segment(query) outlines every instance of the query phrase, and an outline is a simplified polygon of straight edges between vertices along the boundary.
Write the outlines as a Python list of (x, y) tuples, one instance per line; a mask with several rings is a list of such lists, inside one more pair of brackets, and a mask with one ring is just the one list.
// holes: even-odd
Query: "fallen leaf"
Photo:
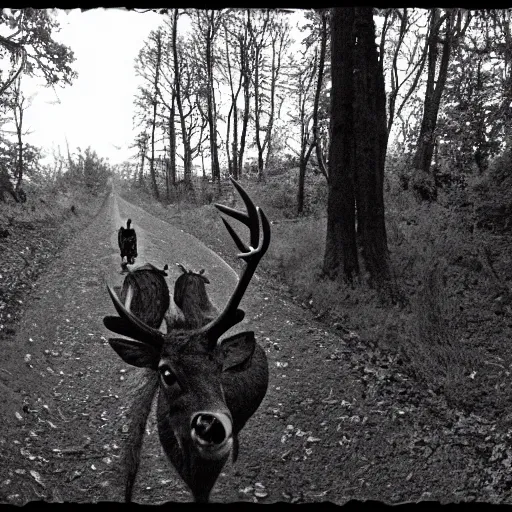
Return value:
[(30, 470), (31, 477), (32, 476), (35, 480), (36, 482), (44, 488), (45, 488), (45, 486), (41, 479), (41, 478), (40, 474), (36, 471), (34, 470)]

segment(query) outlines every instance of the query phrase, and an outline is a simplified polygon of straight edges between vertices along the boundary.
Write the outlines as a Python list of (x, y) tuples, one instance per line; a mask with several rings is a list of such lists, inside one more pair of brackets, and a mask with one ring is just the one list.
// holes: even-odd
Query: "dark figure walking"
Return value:
[[(127, 228), (121, 227), (118, 232), (118, 243), (122, 260), (121, 265), (123, 271), (127, 271), (127, 265), (129, 264), (133, 265), (137, 256), (137, 239), (135, 230), (132, 228), (130, 228), (131, 223), (131, 219), (127, 219)], [(126, 256), (126, 262), (123, 260)]]

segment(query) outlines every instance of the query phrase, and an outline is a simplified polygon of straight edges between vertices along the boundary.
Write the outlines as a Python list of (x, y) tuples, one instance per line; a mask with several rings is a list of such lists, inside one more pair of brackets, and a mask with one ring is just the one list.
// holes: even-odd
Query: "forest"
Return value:
[[(43, 87), (72, 87), (79, 71), (71, 48), (53, 38), (59, 26), (50, 10), (24, 9), (3, 10), (0, 16), (0, 57), (5, 64), (0, 74), (0, 338), (15, 334), (34, 283), (59, 256), (60, 248), (94, 221), (113, 180), (121, 198), (199, 239), (237, 270), (241, 268), (213, 204), (241, 205), (228, 178), (237, 179), (270, 219), (273, 241), (257, 272), (268, 298), (290, 301), (310, 314), (311, 322), (341, 337), (357, 357), (363, 379), (376, 379), (369, 392), (378, 404), (407, 404), (420, 410), (414, 424), (431, 443), (431, 425), (459, 425), (455, 435), (481, 440), (474, 454), (460, 457), (468, 476), (456, 493), (439, 487), (438, 499), (466, 498), (502, 502), (510, 499), (510, 422), (512, 349), (508, 343), (512, 336), (512, 9), (346, 7), (327, 9), (161, 9), (162, 24), (147, 35), (132, 66), (139, 85), (133, 92), (134, 139), (126, 142), (133, 157), (114, 164), (91, 148), (44, 149), (28, 143), (24, 115), (32, 102), (23, 87), (24, 76), (38, 76)], [(436, 454), (426, 473), (448, 471), (450, 455)], [(410, 497), (404, 474), (402, 494), (380, 489), (390, 502)], [(336, 365), (348, 357), (340, 344), (328, 357)], [(313, 351), (322, 346), (311, 326), (306, 337)], [(280, 331), (291, 329), (282, 315)]]

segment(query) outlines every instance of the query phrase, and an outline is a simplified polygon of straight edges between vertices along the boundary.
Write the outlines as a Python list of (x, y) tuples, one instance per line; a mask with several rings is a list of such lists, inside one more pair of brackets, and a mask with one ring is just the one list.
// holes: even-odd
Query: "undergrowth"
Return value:
[(105, 198), (105, 194), (93, 195), (79, 188), (65, 193), (53, 187), (41, 189), (27, 187), (27, 199), (26, 203), (0, 202), (0, 339), (8, 335), (13, 335), (17, 319), (21, 313), (23, 305), (38, 277), (54, 259), (77, 232), (91, 222)]

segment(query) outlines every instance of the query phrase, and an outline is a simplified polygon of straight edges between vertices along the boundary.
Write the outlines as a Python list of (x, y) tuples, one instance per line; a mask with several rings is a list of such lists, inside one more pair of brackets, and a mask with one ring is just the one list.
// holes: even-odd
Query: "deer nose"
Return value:
[(224, 413), (208, 412), (199, 412), (192, 417), (191, 424), (191, 437), (197, 448), (206, 458), (221, 458), (229, 452), (233, 444), (232, 435), (232, 421), (230, 416)]

